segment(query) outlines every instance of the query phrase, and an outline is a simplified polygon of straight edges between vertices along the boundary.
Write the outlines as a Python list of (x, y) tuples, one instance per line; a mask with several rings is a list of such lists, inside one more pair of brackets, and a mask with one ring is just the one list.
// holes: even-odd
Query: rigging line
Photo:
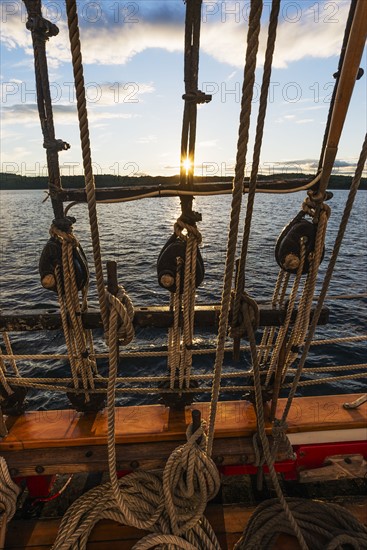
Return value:
[[(245, 287), (245, 271), (248, 248), (254, 203), (257, 185), (257, 180), (264, 129), (268, 99), (268, 94), (272, 70), (272, 64), (275, 47), (280, 6), (280, 0), (273, 0), (269, 23), (267, 47), (266, 50), (261, 91), (258, 117), (257, 122), (252, 169), (249, 184), (249, 191), (247, 201), (246, 215), (244, 229), (240, 259), (238, 267), (236, 285), (235, 297), (233, 307), (233, 317), (232, 326), (237, 326), (242, 295)], [(238, 347), (240, 341), (235, 337), (234, 346)]]
[(294, 397), (296, 392), (297, 386), (306, 360), (321, 312), (322, 307), (326, 296), (333, 273), (350, 215), (362, 176), (367, 157), (367, 134), (366, 134), (354, 177), (352, 182), (335, 242), (330, 260), (328, 265), (319, 297), (312, 319), (302, 353), (288, 398), (286, 406), (284, 410), (281, 422), (285, 423)]
[[(320, 373), (339, 372), (358, 370), (363, 370), (367, 369), (367, 363), (331, 366), (320, 366), (310, 367), (303, 369), (303, 373), (309, 375), (316, 375)], [(158, 375), (154, 376), (116, 377), (116, 385), (123, 384), (148, 384), (162, 382), (168, 382), (170, 379), (170, 375)], [(60, 378), (56, 377), (21, 377), (22, 385), (35, 382), (46, 384), (64, 384), (73, 382), (72, 377), (64, 377)], [(222, 379), (244, 378), (253, 378), (254, 374), (253, 371), (246, 371), (240, 370), (241, 371), (222, 373)], [(212, 373), (208, 374), (195, 374), (190, 378), (200, 381), (211, 381), (213, 377)], [(98, 381), (100, 384), (109, 382), (107, 377), (99, 376)], [(14, 381), (14, 377), (5, 375), (5, 380), (10, 382)], [(287, 376), (293, 376), (293, 367), (288, 371)], [(346, 376), (352, 376), (359, 377), (361, 374), (356, 373)], [(159, 393), (160, 389), (158, 386), (157, 388), (150, 388), (155, 390)], [(246, 386), (246, 389), (253, 389), (252, 386)], [(181, 388), (173, 388), (178, 391)], [(197, 388), (190, 388), (194, 391)], [(366, 374), (362, 372), (362, 377)], [(210, 387), (205, 388), (209, 391)], [(290, 383), (287, 387), (291, 387)]]
[(232, 279), (234, 267), (243, 189), (243, 181), (246, 162), (250, 124), (251, 106), (255, 81), (255, 74), (263, 5), (262, 0), (252, 0), (248, 29), (246, 57), (242, 95), (237, 147), (235, 171), (233, 186), (232, 202), (225, 269), (223, 284), (222, 298), (217, 341), (217, 350), (214, 367), (214, 376), (212, 388), (211, 403), (209, 416), (207, 453), (211, 455), (213, 443), (215, 419), (220, 389), (221, 374), (224, 356), (224, 349), (226, 337), (231, 294)]
[(63, 204), (54, 191), (61, 190), (61, 179), (59, 163), (59, 151), (68, 149), (70, 146), (64, 142), (55, 139), (55, 134), (52, 104), (50, 89), (46, 51), (46, 43), (50, 37), (56, 36), (59, 31), (57, 26), (45, 20), (42, 16), (41, 0), (36, 1), (23, 0), (28, 14), (27, 27), (31, 32), (33, 46), (37, 102), (39, 116), (46, 154), (48, 174), (48, 186), (53, 210), (55, 218), (60, 219), (64, 217)]
[[(185, 94), (183, 97), (185, 101), (183, 118), (181, 142), (180, 175), (180, 186), (187, 189), (193, 189), (193, 185), (195, 154), (197, 115), (198, 83), (199, 57), (201, 22), (201, 12), (202, 0), (187, 0), (186, 5), (185, 30), (185, 48), (184, 68)], [(181, 209), (184, 216), (189, 218), (185, 221), (188, 221), (193, 217), (192, 206), (193, 197), (183, 195), (181, 199)]]
[(95, 267), (98, 296), (104, 330), (107, 335), (108, 323), (108, 313), (107, 309), (105, 287), (102, 264), (96, 205), (95, 186), (92, 164), (86, 99), (83, 70), (80, 38), (76, 0), (66, 0), (67, 15), (74, 77), (77, 101), (77, 105), (82, 152), (85, 182), (91, 231), (93, 254)]

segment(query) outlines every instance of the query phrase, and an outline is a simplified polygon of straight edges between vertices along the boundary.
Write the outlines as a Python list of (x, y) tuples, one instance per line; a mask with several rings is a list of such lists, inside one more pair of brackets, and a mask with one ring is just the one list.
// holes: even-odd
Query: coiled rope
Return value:
[[(331, 503), (326, 504), (320, 501), (312, 501), (295, 498), (286, 498), (287, 506), (288, 506), (301, 529), (302, 534), (309, 548), (313, 550), (342, 550), (347, 546), (354, 550), (364, 550), (367, 546), (367, 528), (362, 524), (347, 510), (341, 506)], [(284, 533), (290, 535), (294, 535), (293, 529), (278, 499), (269, 499), (258, 506), (252, 515), (240, 540), (236, 544), (233, 550), (248, 550), (269, 549), (273, 547), (279, 535)]]
[(3, 548), (7, 523), (12, 519), (15, 513), (17, 498), (20, 492), (19, 488), (11, 479), (5, 459), (0, 456), (0, 547)]

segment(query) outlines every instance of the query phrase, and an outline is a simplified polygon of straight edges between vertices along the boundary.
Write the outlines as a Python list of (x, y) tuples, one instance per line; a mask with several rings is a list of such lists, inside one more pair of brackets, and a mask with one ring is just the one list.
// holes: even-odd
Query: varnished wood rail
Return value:
[[(6, 422), (9, 434), (0, 441), (0, 453), (6, 460), (13, 476), (22, 475), (50, 474), (59, 472), (102, 471), (106, 469), (107, 415), (105, 411), (92, 415), (84, 415), (73, 410), (29, 412), (19, 417), (7, 417)], [(153, 468), (163, 467), (169, 455), (176, 446), (184, 442), (186, 427), (191, 422), (191, 408), (200, 409), (203, 420), (208, 418), (210, 403), (196, 403), (191, 407), (187, 407), (185, 413), (171, 411), (162, 405), (153, 405), (116, 408), (116, 448), (118, 469)], [(357, 398), (359, 395), (345, 395), (295, 398), (288, 420), (288, 434), (292, 443), (316, 443), (361, 440), (367, 438), (367, 403), (354, 410), (343, 409), (343, 403)], [(245, 401), (219, 402), (216, 424), (216, 435), (214, 444), (213, 457), (218, 465), (252, 464), (254, 460), (252, 437), (256, 430), (256, 417), (252, 404)], [(277, 413), (278, 419), (285, 405), (285, 399), (279, 399)], [(284, 449), (280, 448), (277, 460), (285, 459)], [(268, 435), (271, 436), (271, 428), (268, 422)]]

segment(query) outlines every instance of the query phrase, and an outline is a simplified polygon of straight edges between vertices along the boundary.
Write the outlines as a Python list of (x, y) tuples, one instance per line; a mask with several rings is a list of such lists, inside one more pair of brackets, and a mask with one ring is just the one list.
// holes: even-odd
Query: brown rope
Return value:
[(97, 216), (95, 189), (95, 184), (92, 166), (88, 119), (81, 50), (76, 0), (66, 0), (69, 34), (71, 47), (73, 68), (76, 92), (79, 123), (85, 181), (93, 250), (99, 304), (105, 333), (107, 333), (108, 325), (108, 315), (105, 292), (105, 287), (102, 264)]
[(240, 310), (241, 296), (245, 287), (245, 270), (254, 204), (257, 184), (257, 180), (266, 114), (268, 102), (268, 95), (272, 69), (272, 65), (276, 39), (279, 13), (280, 7), (280, 0), (273, 0), (269, 24), (268, 39), (265, 57), (263, 76), (260, 99), (252, 164), (252, 169), (249, 184), (249, 188), (244, 229), (240, 259), (238, 267), (235, 298), (233, 308), (233, 317), (232, 326), (235, 327), (238, 322), (238, 318)]
[(319, 297), (308, 332), (301, 357), (298, 364), (297, 369), (282, 418), (282, 422), (286, 421), (292, 402), (296, 392), (298, 383), (302, 373), (317, 325), (333, 273), (345, 232), (360, 183), (364, 167), (367, 157), (367, 134), (366, 134), (353, 180), (350, 189), (336, 239), (334, 245), (332, 254), (328, 265)]
[(263, 4), (262, 0), (253, 0), (251, 6), (247, 42), (246, 61), (245, 66), (238, 139), (234, 182), (233, 183), (233, 190), (230, 225), (228, 237), (227, 253), (223, 286), (222, 298), (217, 341), (217, 350), (214, 368), (214, 377), (212, 391), (208, 435), (208, 442), (207, 453), (211, 455), (213, 442), (215, 418), (219, 395), (221, 374), (223, 362), (229, 310), (231, 295), (231, 289), (236, 249), (237, 238), (243, 191), (243, 182), (246, 160), (249, 134), (251, 107), (255, 77), (256, 62), (259, 43), (260, 22)]

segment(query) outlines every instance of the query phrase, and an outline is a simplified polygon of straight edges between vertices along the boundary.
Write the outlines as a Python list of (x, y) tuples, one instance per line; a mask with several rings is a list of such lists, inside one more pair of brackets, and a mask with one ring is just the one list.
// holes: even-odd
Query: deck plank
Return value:
[[(44, 520), (20, 520), (12, 521), (8, 527), (5, 550), (43, 550), (50, 547), (55, 540), (60, 520), (56, 519), (48, 519)], [(209, 504), (206, 513), (208, 519), (215, 530), (223, 550), (232, 550), (234, 545), (239, 539), (245, 526), (253, 513), (254, 509), (238, 505), (227, 505)], [(93, 529), (87, 546), (87, 550), (102, 550), (107, 548), (111, 550), (130, 550), (137, 540), (145, 536), (144, 532), (131, 527), (122, 526), (109, 520), (102, 520)], [(367, 526), (367, 516), (366, 512), (367, 498), (362, 501), (342, 504), (359, 520)], [(299, 546), (295, 538), (281, 535), (276, 545), (276, 550), (298, 550)]]

